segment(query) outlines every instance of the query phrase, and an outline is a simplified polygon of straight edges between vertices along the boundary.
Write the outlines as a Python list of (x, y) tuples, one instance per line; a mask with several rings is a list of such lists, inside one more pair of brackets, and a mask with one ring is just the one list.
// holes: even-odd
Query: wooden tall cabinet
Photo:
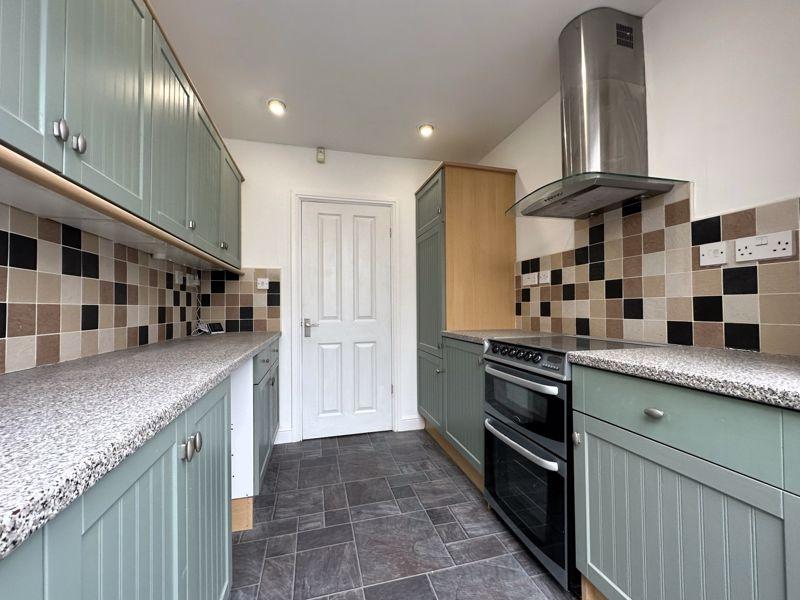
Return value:
[(515, 322), (514, 268), (516, 256), (515, 218), (504, 213), (515, 200), (515, 171), (511, 170), (444, 162), (425, 182), (416, 193), (417, 277), (418, 401), (419, 411), (433, 428), (446, 430), (446, 416), (441, 410), (445, 384), (438, 381), (448, 371), (443, 359), (442, 329), (491, 329), (514, 328)]

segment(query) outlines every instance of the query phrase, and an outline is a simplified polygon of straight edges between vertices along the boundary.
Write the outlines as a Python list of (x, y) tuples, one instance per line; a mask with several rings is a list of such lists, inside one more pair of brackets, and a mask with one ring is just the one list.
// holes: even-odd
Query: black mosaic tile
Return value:
[(623, 283), (622, 279), (615, 279), (611, 280), (605, 280), (605, 297), (609, 299), (623, 298)]
[(723, 319), (723, 305), (721, 296), (698, 296), (693, 298), (693, 317), (695, 321), (721, 322)]
[(641, 212), (641, 200), (630, 200), (623, 203), (622, 210), (622, 215), (623, 217)]
[(8, 232), (0, 230), (0, 266), (7, 266), (8, 264), (9, 236)]
[(544, 317), (547, 317), (551, 316), (551, 305), (549, 301), (542, 301), (544, 302), (540, 302), (540, 315)]
[(240, 332), (253, 332), (253, 319), (243, 319), (239, 321), (240, 327)]
[(633, 298), (631, 299), (625, 299), (623, 302), (624, 318), (629, 319), (643, 319), (643, 298)]
[(760, 329), (758, 324), (724, 323), (725, 346), (728, 348), (758, 351), (760, 350)]
[(99, 256), (96, 254), (88, 252), (81, 252), (82, 274), (83, 277), (98, 279), (99, 277)]
[(70, 247), (62, 246), (62, 274), (64, 275), (81, 276), (82, 268), (82, 256), (80, 251)]
[(589, 250), (588, 246), (583, 246), (575, 249), (575, 265), (581, 265), (589, 263)]
[(200, 294), (200, 299), (202, 308), (203, 307), (210, 307), (211, 303), (211, 298), (209, 293), (202, 293), (204, 294)]
[(602, 243), (604, 240), (604, 227), (603, 223), (589, 228), (589, 245)]
[(571, 300), (575, 300), (575, 284), (564, 284), (562, 287), (562, 300), (567, 301)]
[(579, 335), (589, 335), (589, 318), (576, 318), (576, 333)]
[(157, 310), (158, 316), (158, 324), (162, 324), (166, 323), (166, 307), (162, 306), (159, 306)]
[(721, 240), (721, 218), (716, 216), (691, 222), (692, 245), (695, 246), (704, 244), (717, 242)]
[(225, 320), (225, 332), (239, 332), (240, 330), (239, 324), (239, 320)]
[(758, 293), (758, 275), (756, 266), (750, 266), (746, 267), (739, 267), (723, 269), (723, 294), (727, 295), (744, 294), (754, 294)]
[(127, 304), (127, 285), (123, 283), (114, 283), (114, 303), (117, 305), (123, 305)]
[(599, 281), (604, 279), (605, 275), (604, 262), (596, 262), (594, 263), (590, 263), (589, 268), (589, 277), (590, 281)]
[(691, 322), (675, 321), (667, 321), (667, 340), (669, 344), (692, 345), (693, 341), (693, 331)]
[(562, 284), (563, 278), (563, 273), (562, 269), (552, 269), (551, 272), (551, 285), (558, 285)]
[(173, 339), (174, 334), (173, 329), (173, 325), (174, 324), (170, 323), (166, 325), (165, 336), (166, 340), (170, 340)]
[(6, 338), (7, 322), (7, 307), (6, 303), (0, 303), (0, 338)]
[(61, 241), (62, 245), (78, 249), (81, 249), (81, 230), (68, 225), (62, 224), (61, 227)]
[(149, 328), (146, 324), (142, 326), (139, 326), (139, 336), (138, 334), (139, 341), (139, 345), (145, 345), (149, 343)]
[(522, 312), (521, 304), (522, 303), (519, 302), (515, 303), (515, 315), (517, 316), (521, 316)]
[(219, 281), (211, 280), (211, 293), (225, 293), (225, 284), (224, 280)]
[(536, 258), (530, 259), (530, 265), (531, 271), (529, 272), (539, 272), (540, 270), (540, 258)]
[(521, 291), (521, 298), (522, 302), (530, 302), (531, 295), (531, 291), (530, 288), (523, 288)]
[(530, 260), (523, 260), (521, 263), (521, 274), (529, 274), (531, 271)]
[(10, 234), (8, 263), (10, 267), (14, 267), (23, 269), (34, 270), (37, 268), (37, 240), (29, 237), (13, 233)]
[(239, 308), (240, 313), (239, 318), (242, 319), (252, 319), (253, 317), (253, 307), (246, 307), (243, 306)]
[(589, 257), (590, 263), (595, 263), (604, 260), (604, 243), (597, 243), (589, 246)]

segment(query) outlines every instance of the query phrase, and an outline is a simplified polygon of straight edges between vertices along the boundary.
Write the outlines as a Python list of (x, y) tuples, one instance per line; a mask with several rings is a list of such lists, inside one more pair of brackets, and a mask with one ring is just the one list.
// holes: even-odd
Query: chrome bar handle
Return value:
[(69, 138), (69, 128), (67, 122), (63, 117), (58, 120), (53, 122), (53, 133), (54, 137), (63, 142), (67, 142)]
[(642, 411), (645, 415), (653, 419), (659, 419), (663, 418), (665, 414), (662, 410), (655, 408), (646, 408)]
[(527, 458), (535, 464), (548, 471), (557, 472), (559, 468), (558, 462), (553, 461), (549, 461), (538, 456), (531, 452), (496, 429), (491, 424), (490, 419), (486, 418), (484, 424), (486, 429), (496, 437)]
[(558, 395), (559, 392), (558, 387), (538, 383), (513, 375), (501, 371), (490, 366), (486, 366), (484, 371), (488, 374), (496, 377), (505, 381), (525, 388), (534, 391), (547, 395)]

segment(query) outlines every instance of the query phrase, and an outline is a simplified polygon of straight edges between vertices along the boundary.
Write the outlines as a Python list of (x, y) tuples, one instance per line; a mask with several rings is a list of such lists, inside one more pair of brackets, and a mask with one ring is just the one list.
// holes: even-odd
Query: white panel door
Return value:
[(304, 201), (302, 205), (302, 319), (309, 319), (313, 326), (304, 329), (302, 343), (303, 439), (353, 434), (391, 429), (391, 313), (390, 208), (378, 205)]

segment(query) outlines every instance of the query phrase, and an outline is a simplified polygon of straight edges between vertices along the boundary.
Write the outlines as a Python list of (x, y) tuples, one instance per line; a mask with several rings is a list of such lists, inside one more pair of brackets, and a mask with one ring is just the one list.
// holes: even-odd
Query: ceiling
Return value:
[[(478, 161), (558, 90), (557, 38), (562, 28), (575, 16), (595, 6), (611, 6), (641, 16), (659, 0), (360, 0), (358, 0), (149, 0), (168, 37), (224, 137), (307, 146), (382, 155), (460, 161)], [(271, 96), (285, 100), (288, 110), (282, 118), (273, 117), (264, 106)], [(420, 138), (416, 128), (422, 122), (432, 122), (437, 128), (431, 139)]]

